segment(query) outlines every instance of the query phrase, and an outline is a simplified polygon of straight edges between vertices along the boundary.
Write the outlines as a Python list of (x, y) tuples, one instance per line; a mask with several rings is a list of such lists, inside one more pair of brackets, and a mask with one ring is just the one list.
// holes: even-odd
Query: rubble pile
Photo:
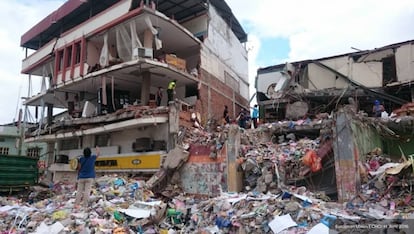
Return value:
[[(294, 122), (290, 121), (270, 124), (263, 124), (260, 128), (243, 131), (241, 138), (241, 147), (238, 161), (244, 173), (245, 185), (245, 191), (256, 191), (262, 193), (270, 192), (274, 193), (278, 190), (278, 183), (289, 184), (311, 175), (312, 173), (320, 171), (322, 166), (333, 166), (333, 159), (325, 156), (331, 156), (332, 150), (331, 134), (321, 130), (322, 134), (316, 136), (303, 136), (299, 139), (292, 130), (303, 129), (305, 125), (315, 127), (315, 125), (327, 124), (319, 120), (313, 121), (308, 120), (307, 122), (299, 121)], [(317, 160), (313, 166), (312, 162), (308, 163), (307, 159), (312, 156)], [(309, 138), (314, 137), (314, 139)]]
[(407, 211), (413, 211), (414, 202), (412, 199), (414, 164), (413, 155), (408, 160), (404, 155), (399, 162), (393, 162), (388, 155), (383, 155), (381, 149), (376, 148), (366, 155), (366, 162), (360, 167), (361, 171), (360, 176), (362, 187), (360, 194), (347, 203), (349, 207), (363, 207), (367, 204), (376, 204), (376, 212), (382, 214), (379, 216), (392, 216), (397, 209), (401, 209)]
[[(53, 188), (56, 196), (36, 201), (25, 200), (7, 196), (0, 197), (0, 229), (5, 233), (114, 233), (118, 231), (123, 231), (117, 233), (328, 233), (329, 228), (336, 229), (342, 225), (369, 225), (375, 220), (389, 218), (388, 222), (390, 226), (394, 221), (390, 218), (413, 218), (412, 210), (406, 209), (399, 209), (401, 204), (395, 204), (394, 209), (389, 209), (381, 203), (371, 202), (367, 199), (362, 203), (355, 200), (343, 204), (321, 200), (304, 187), (285, 187), (277, 193), (223, 193), (219, 196), (211, 199), (190, 195), (180, 194), (171, 199), (163, 197), (155, 197), (151, 190), (146, 189), (145, 182), (138, 179), (124, 178), (113, 175), (99, 178), (94, 188), (88, 207), (75, 208), (73, 204), (75, 195), (75, 191), (69, 191), (70, 184), (62, 186), (68, 190), (64, 190), (60, 184), (57, 189)], [(400, 227), (409, 227), (409, 223), (399, 222)]]
[[(394, 162), (378, 148), (364, 156), (366, 161), (360, 164), (361, 189), (354, 198), (342, 203), (335, 202), (321, 192), (311, 190), (306, 186), (294, 185), (290, 181), (308, 177), (327, 167), (332, 166), (332, 142), (330, 132), (324, 130), (324, 120), (297, 122), (288, 121), (276, 124), (263, 124), (257, 129), (241, 129), (241, 144), (237, 161), (244, 174), (244, 190), (239, 193), (229, 193), (221, 192), (219, 196), (211, 198), (205, 196), (185, 194), (180, 188), (177, 178), (168, 178), (168, 184), (158, 184), (156, 190), (153, 181), (137, 177), (129, 177), (114, 174), (97, 178), (88, 207), (74, 207), (76, 191), (74, 183), (57, 183), (44, 188), (35, 187), (24, 196), (15, 196), (5, 195), (0, 197), (0, 233), (49, 233), (53, 234), (72, 233), (161, 233), (165, 234), (182, 233), (311, 233), (329, 233), (330, 229), (343, 233), (375, 233), (375, 231), (402, 231), (409, 234), (410, 228), (414, 228), (414, 223), (410, 223), (414, 216), (412, 193), (413, 156), (403, 156), (399, 162)], [(225, 144), (229, 126), (219, 126), (215, 132), (208, 132), (198, 127), (182, 128), (179, 134), (179, 143), (181, 148), (188, 149), (193, 143), (211, 146), (212, 155)], [(288, 130), (306, 130), (306, 125), (320, 126), (318, 134), (311, 133), (309, 137), (298, 132)], [(166, 164), (183, 163), (174, 160)]]
[[(224, 193), (218, 197), (210, 199), (182, 194), (170, 199), (161, 197), (155, 198), (153, 192), (145, 188), (145, 181), (128, 178), (114, 176), (105, 176), (97, 179), (88, 207), (75, 208), (73, 204), (75, 196), (75, 190), (68, 189), (73, 185), (67, 184), (56, 184), (52, 189), (56, 195), (42, 200), (38, 199), (19, 199), (9, 196), (0, 197), (0, 212), (1, 216), (0, 229), (9, 233), (111, 233), (115, 230), (120, 228), (126, 233), (235, 233), (271, 233), (272, 227), (271, 223), (275, 215), (290, 215), (297, 224), (295, 230), (305, 232), (318, 223), (323, 216), (322, 210), (318, 207), (322, 201), (308, 197), (313, 195), (304, 188), (290, 188), (290, 191), (276, 194), (247, 193), (233, 194)], [(38, 195), (50, 190), (46, 187), (43, 191), (38, 191)]]

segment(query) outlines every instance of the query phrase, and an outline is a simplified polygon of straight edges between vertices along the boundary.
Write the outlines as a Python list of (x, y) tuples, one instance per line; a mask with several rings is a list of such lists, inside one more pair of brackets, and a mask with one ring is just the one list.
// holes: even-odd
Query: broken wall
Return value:
[(357, 149), (358, 155), (359, 160), (362, 162), (366, 161), (365, 155), (372, 151), (373, 149), (378, 148), (383, 148), (382, 141), (380, 136), (377, 131), (372, 128), (371, 125), (368, 124), (357, 120), (353, 120), (351, 123), (352, 135), (354, 143)]
[[(353, 59), (346, 56), (325, 60), (321, 60), (320, 62), (329, 67), (348, 77), (354, 81), (363, 85), (367, 87), (382, 87), (382, 62), (367, 61), (362, 63), (354, 62)], [(336, 89), (346, 88), (349, 86), (349, 82), (330, 71), (317, 65), (317, 64), (310, 63), (308, 66), (308, 86), (310, 90), (315, 90), (331, 88), (338, 88)]]
[(220, 195), (221, 190), (227, 191), (227, 175), (226, 156), (227, 152), (224, 146), (222, 150), (218, 151), (217, 158), (215, 159), (210, 158), (210, 153), (211, 151), (209, 146), (199, 145), (191, 145), (189, 150), (190, 154), (188, 160), (181, 169), (180, 172), (182, 189), (187, 193), (192, 194), (215, 196)]
[(255, 86), (257, 90), (257, 92), (261, 92), (267, 95), (269, 99), (271, 96), (272, 95), (268, 95), (273, 91), (268, 92), (270, 87), (272, 84), (276, 84), (281, 80), (283, 76), (280, 69), (280, 71), (275, 71), (267, 73), (259, 74), (257, 75), (256, 82)]
[(204, 14), (197, 17), (191, 19), (182, 23), (181, 25), (190, 31), (195, 37), (206, 36), (208, 28), (208, 24), (209, 18), (207, 14)]
[(358, 120), (353, 118), (354, 114), (340, 109), (336, 115), (336, 124), (334, 127), (334, 139), (333, 143), (334, 147), (336, 177), (338, 193), (338, 201), (346, 201), (352, 199), (357, 195), (361, 185), (359, 165), (364, 159), (364, 155), (376, 148), (382, 148), (380, 138), (374, 129), (368, 127)]
[(414, 47), (412, 43), (411, 43), (400, 46), (396, 51), (395, 56), (396, 65), (397, 64), (396, 68), (398, 81), (403, 81), (401, 82), (414, 80)]

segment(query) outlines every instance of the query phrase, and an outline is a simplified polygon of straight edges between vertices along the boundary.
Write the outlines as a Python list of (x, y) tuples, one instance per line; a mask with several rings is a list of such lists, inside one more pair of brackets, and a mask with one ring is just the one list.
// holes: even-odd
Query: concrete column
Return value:
[(228, 135), (227, 146), (227, 178), (228, 192), (241, 192), (243, 184), (242, 181), (242, 172), (237, 170), (238, 165), (236, 159), (239, 154), (240, 144), (240, 135), (239, 126), (235, 124), (232, 124), (229, 129)]
[(338, 200), (340, 202), (349, 201), (357, 195), (360, 185), (360, 181), (358, 167), (358, 151), (357, 147), (354, 143), (351, 124), (352, 118), (350, 114), (348, 114), (341, 109), (336, 116), (336, 124), (333, 130), (334, 135), (333, 139), (334, 139), (333, 143), (334, 151), (336, 177)]
[(179, 104), (175, 102), (170, 102), (172, 103), (169, 103), (169, 123), (168, 133), (169, 137), (167, 145), (167, 149), (168, 151), (175, 148), (178, 134), (179, 130), (179, 115), (178, 106)]
[(235, 91), (232, 91), (232, 105), (233, 113), (232, 120), (233, 120), (237, 117), (238, 113), (236, 113), (236, 100)]
[(53, 119), (53, 104), (48, 103), (46, 104), (47, 106), (47, 123), (49, 126), (52, 125)]
[(151, 74), (149, 72), (145, 72), (141, 75), (143, 76), (142, 79), (141, 96), (141, 104), (144, 105), (148, 105), (149, 98), (150, 94), (151, 78)]
[[(55, 152), (56, 154), (55, 148), (55, 143), (54, 142), (50, 143), (47, 143), (47, 155), (45, 161), (46, 170), (50, 165), (54, 163), (55, 159)], [(46, 171), (45, 177), (46, 181), (53, 181), (53, 173), (47, 170)], [(57, 144), (56, 144), (57, 147), (59, 145)]]
[(144, 32), (144, 47), (149, 48), (153, 48), (154, 35), (152, 33), (149, 29), (146, 29)]
[(414, 102), (414, 87), (412, 87), (411, 90), (411, 102)]
[(207, 101), (208, 99), (207, 104), (207, 108), (208, 112), (207, 110), (208, 115), (206, 121), (205, 119), (206, 123), (211, 117), (211, 112), (212, 114), (211, 107), (211, 101), (212, 103), (211, 96), (211, 89), (210, 84), (208, 84), (207, 89), (207, 94), (208, 96)]

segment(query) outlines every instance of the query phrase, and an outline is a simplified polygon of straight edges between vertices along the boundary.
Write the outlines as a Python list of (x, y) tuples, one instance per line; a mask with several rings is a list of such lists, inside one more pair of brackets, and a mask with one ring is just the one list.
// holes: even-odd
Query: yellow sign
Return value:
[(109, 156), (101, 157), (96, 160), (95, 166), (96, 170), (114, 170), (135, 169), (159, 169), (161, 156), (160, 154), (146, 154), (144, 155), (140, 154), (135, 155), (129, 155)]

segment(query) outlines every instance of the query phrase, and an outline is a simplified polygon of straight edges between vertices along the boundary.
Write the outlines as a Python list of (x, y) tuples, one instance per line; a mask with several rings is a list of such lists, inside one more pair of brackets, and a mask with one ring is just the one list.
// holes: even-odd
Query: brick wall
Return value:
[[(217, 121), (221, 121), (223, 113), (224, 107), (226, 104), (229, 110), (229, 114), (232, 119), (236, 118), (241, 108), (241, 105), (247, 107), (248, 103), (248, 100), (246, 100), (237, 93), (234, 92), (232, 88), (227, 85), (220, 80), (213, 76), (205, 70), (201, 70), (200, 78), (203, 82), (200, 88), (200, 93), (199, 91), (200, 98), (199, 102), (196, 108), (198, 112), (200, 112), (203, 118), (203, 125), (207, 120), (208, 116), (210, 116)], [(236, 102), (235, 114), (233, 111), (233, 94)], [(210, 88), (210, 99), (209, 96), (209, 86)], [(210, 114), (209, 111), (209, 102), (210, 104)]]

